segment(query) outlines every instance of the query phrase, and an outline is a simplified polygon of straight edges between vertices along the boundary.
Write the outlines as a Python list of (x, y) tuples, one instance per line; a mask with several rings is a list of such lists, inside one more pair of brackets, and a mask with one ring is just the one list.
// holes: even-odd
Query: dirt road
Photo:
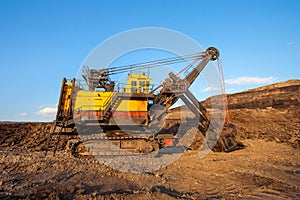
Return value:
[(166, 168), (162, 169), (155, 173), (143, 174), (132, 174), (117, 171), (100, 164), (94, 158), (76, 158), (60, 150), (54, 157), (50, 152), (45, 158), (44, 152), (37, 151), (31, 152), (1, 152), (1, 198), (47, 198), (68, 199), (72, 198), (81, 199), (96, 197), (100, 199), (171, 199), (175, 198), (186, 199), (238, 199), (273, 199), (300, 198), (300, 152), (292, 147), (285, 144), (279, 144), (275, 142), (268, 142), (261, 140), (248, 140), (243, 141), (247, 145), (246, 149), (229, 153), (218, 153), (212, 152), (202, 160), (198, 156), (198, 151), (188, 151), (178, 160)]

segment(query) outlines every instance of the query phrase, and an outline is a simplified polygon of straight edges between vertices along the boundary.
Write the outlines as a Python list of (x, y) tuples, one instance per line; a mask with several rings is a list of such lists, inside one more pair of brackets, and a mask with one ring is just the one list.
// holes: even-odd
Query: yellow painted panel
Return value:
[[(75, 109), (86, 110), (105, 110), (107, 106), (109, 106), (112, 99), (116, 92), (91, 91), (87, 91), (81, 90), (77, 92), (77, 94), (75, 102)], [(122, 100), (116, 110), (119, 111), (147, 111), (147, 101), (143, 100)]]
[(86, 110), (104, 110), (109, 104), (112, 98), (115, 93), (114, 92), (94, 91), (87, 91), (81, 90), (77, 92), (75, 103), (75, 109)]
[(61, 109), (64, 111), (68, 111), (69, 109), (70, 102), (71, 96), (70, 98), (72, 91), (72, 83), (68, 82), (67, 84), (66, 82), (63, 88), (63, 92), (62, 99)]
[(117, 111), (147, 111), (147, 101), (135, 100), (122, 100), (122, 101), (116, 110)]

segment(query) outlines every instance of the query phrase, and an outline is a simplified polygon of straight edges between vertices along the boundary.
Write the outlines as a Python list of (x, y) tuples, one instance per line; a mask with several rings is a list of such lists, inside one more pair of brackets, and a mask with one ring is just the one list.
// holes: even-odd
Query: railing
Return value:
[[(81, 121), (92, 120), (99, 120), (99, 116), (97, 114), (97, 110), (95, 110), (95, 105), (83, 105), (76, 109), (76, 110), (74, 114), (74, 116), (78, 116), (79, 114), (79, 117), (75, 117), (77, 118), (75, 120), (79, 122)], [(85, 114), (82, 114), (83, 113)]]
[(117, 92), (113, 92), (109, 97), (110, 98), (107, 98), (103, 105), (102, 105), (100, 110), (103, 117), (108, 111), (109, 111), (109, 108), (110, 110), (116, 100), (117, 97), (117, 95), (118, 97)]

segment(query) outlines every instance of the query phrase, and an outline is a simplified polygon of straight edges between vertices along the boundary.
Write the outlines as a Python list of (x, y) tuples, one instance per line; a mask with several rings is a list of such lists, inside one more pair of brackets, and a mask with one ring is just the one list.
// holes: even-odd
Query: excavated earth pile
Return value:
[[(210, 152), (205, 158), (199, 158), (199, 153), (196, 149), (188, 151), (171, 165), (153, 173), (137, 174), (118, 171), (99, 163), (93, 156), (74, 157), (66, 148), (67, 142), (71, 139), (78, 139), (78, 136), (61, 135), (58, 141), (55, 135), (49, 136), (51, 123), (30, 123), (0, 122), (0, 199), (39, 199), (43, 198), (56, 199), (287, 199), (300, 199), (300, 80), (292, 80), (234, 94), (228, 95), (229, 109), (231, 120), (237, 127), (238, 131), (237, 138), (247, 146), (245, 149), (227, 153)], [(205, 106), (209, 106), (210, 98), (204, 102)], [(52, 152), (55, 146), (57, 150), (55, 156)]]

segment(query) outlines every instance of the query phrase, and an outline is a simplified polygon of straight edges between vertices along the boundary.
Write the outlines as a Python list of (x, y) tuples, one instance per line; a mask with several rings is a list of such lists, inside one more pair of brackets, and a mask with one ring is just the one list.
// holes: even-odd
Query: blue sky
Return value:
[(223, 69), (228, 91), (233, 92), (256, 87), (274, 82), (300, 78), (300, 53), (300, 4), (297, 0), (267, 1), (252, 0), (248, 1), (196, 1), (157, 0), (145, 1), (105, 1), (27, 0), (0, 0), (0, 53), (1, 75), (0, 82), (1, 88), (0, 121), (12, 120), (17, 121), (48, 121), (53, 119), (52, 115), (58, 100), (60, 85), (62, 77), (74, 78), (83, 61), (90, 51), (101, 42), (113, 35), (129, 29), (145, 27), (160, 27), (172, 29), (183, 33), (194, 39), (204, 47), (215, 46), (220, 50), (222, 57)]

